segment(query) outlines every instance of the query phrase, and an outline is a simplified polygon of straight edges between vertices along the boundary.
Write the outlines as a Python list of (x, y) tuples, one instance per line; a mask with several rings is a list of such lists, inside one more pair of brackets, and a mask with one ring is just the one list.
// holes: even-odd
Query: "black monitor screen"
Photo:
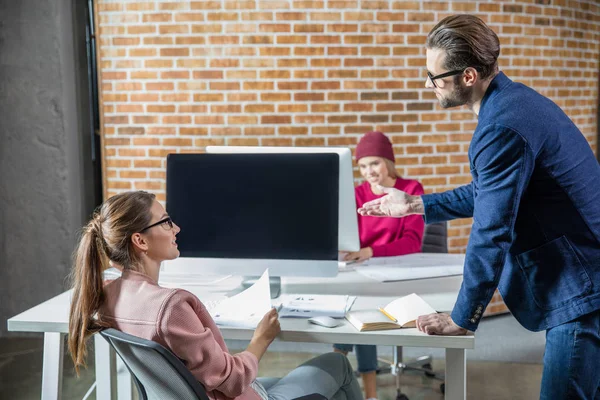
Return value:
[(170, 154), (167, 159), (167, 212), (181, 229), (177, 237), (178, 247), (183, 257), (321, 260), (336, 260), (338, 241), (338, 211), (339, 155), (330, 153), (316, 154)]

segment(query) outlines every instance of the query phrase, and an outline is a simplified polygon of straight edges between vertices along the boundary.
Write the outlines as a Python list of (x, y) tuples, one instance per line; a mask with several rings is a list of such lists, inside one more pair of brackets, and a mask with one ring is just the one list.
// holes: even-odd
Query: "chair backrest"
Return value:
[(181, 361), (171, 352), (158, 343), (127, 334), (112, 328), (99, 332), (110, 344), (120, 356), (133, 376), (141, 400), (179, 400), (183, 399), (196, 400), (209, 400), (203, 387)]
[(448, 253), (447, 236), (447, 222), (440, 222), (425, 225), (425, 228), (422, 243), (422, 252), (427, 253)]

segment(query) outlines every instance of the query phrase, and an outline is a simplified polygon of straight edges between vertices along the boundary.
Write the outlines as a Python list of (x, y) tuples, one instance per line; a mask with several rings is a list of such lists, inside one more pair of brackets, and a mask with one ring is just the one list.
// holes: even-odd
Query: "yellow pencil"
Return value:
[(397, 319), (396, 319), (386, 312), (383, 308), (380, 307), (378, 308), (380, 312), (381, 312), (391, 320), (394, 322), (397, 322)]

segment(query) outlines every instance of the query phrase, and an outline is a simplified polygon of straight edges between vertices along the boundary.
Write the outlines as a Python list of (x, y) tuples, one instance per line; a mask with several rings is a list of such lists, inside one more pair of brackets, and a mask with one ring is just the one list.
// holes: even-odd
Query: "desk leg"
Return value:
[(466, 349), (446, 349), (446, 360), (445, 383), (445, 400), (466, 400)]
[(64, 340), (65, 334), (57, 332), (45, 332), (44, 337), (43, 364), (42, 379), (42, 387), (41, 400), (60, 400), (62, 393), (63, 362), (64, 346)]
[(116, 377), (116, 354), (107, 341), (101, 336), (101, 335), (98, 334), (94, 335), (95, 347), (95, 361), (96, 383), (96, 400), (111, 400), (116, 399), (117, 386)]

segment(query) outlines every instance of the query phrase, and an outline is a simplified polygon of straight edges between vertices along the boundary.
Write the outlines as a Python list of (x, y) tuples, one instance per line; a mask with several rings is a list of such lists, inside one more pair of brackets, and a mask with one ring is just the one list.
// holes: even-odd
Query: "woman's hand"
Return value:
[(262, 339), (266, 341), (270, 344), (281, 331), (280, 324), (278, 317), (278, 313), (276, 309), (272, 308), (269, 312), (267, 312), (256, 328), (254, 335), (254, 337)]
[(258, 361), (262, 358), (268, 347), (279, 333), (281, 330), (277, 310), (273, 308), (268, 312), (265, 315), (259, 323), (247, 348), (248, 351), (256, 356)]
[(346, 254), (344, 258), (344, 261), (353, 261), (360, 262), (368, 259), (372, 257), (373, 253), (372, 248), (368, 247), (366, 247), (357, 252), (351, 252)]

